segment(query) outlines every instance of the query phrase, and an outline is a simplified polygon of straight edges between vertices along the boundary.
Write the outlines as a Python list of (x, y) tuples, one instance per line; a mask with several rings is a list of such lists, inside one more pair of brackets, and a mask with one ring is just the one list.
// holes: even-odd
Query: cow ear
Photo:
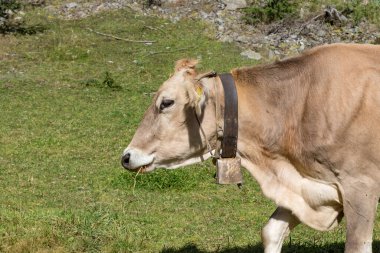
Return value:
[(186, 70), (186, 73), (191, 76), (196, 76), (196, 67), (198, 63), (198, 60), (192, 59), (180, 59), (182, 60), (178, 60), (175, 65), (175, 72), (181, 71), (182, 70)]
[(196, 92), (195, 98), (196, 96), (194, 105), (196, 113), (199, 117), (200, 115), (201, 117), (202, 109), (206, 103), (207, 91), (206, 85), (205, 87), (201, 81), (195, 84), (195, 94)]

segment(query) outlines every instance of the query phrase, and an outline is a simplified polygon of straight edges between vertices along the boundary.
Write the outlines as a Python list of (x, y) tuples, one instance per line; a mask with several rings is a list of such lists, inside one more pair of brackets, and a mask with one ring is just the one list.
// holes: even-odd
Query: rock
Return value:
[(199, 11), (201, 12), (199, 13), (202, 19), (207, 19), (209, 16), (210, 15), (203, 11)]
[(219, 18), (216, 18), (215, 21), (216, 24), (219, 25), (223, 25), (224, 23), (223, 19)]
[(10, 9), (7, 9), (4, 11), (6, 14), (7, 15), (10, 17), (14, 15), (16, 13), (14, 12)]
[(163, 0), (159, 1), (161, 6), (162, 3), (162, 5), (165, 4), (177, 4), (182, 0)]
[(71, 9), (77, 8), (78, 6), (78, 4), (74, 2), (72, 2), (67, 4), (66, 3), (65, 8), (70, 10)]
[(336, 9), (330, 6), (329, 6), (324, 10), (325, 14), (324, 16), (325, 22), (331, 23), (329, 24), (333, 25), (340, 25), (347, 22), (347, 18), (341, 13)]
[(320, 37), (322, 37), (326, 35), (326, 31), (325, 31), (321, 29), (321, 30), (318, 31), (316, 35)]
[(239, 42), (244, 43), (248, 43), (250, 40), (251, 39), (247, 36), (243, 35), (238, 37), (237, 37), (236, 41)]
[(220, 41), (228, 43), (231, 43), (235, 40), (233, 38), (227, 35), (226, 36), (222, 36), (220, 39)]
[(95, 12), (98, 12), (103, 10), (107, 8), (106, 7), (105, 4), (101, 4), (95, 8)]
[(227, 11), (228, 10), (233, 10), (231, 11), (247, 7), (247, 4), (245, 0), (223, 0), (223, 2), (226, 6)]
[(303, 51), (305, 49), (305, 45), (301, 40), (300, 44), (299, 51)]
[(258, 60), (262, 59), (262, 58), (261, 54), (256, 52), (249, 49), (250, 50), (243, 51), (241, 54), (241, 55), (246, 57), (250, 59)]
[(83, 18), (87, 16), (87, 15), (84, 11), (80, 11), (77, 13), (77, 17), (79, 18)]
[(35, 6), (41, 6), (46, 4), (46, 1), (44, 0), (24, 0), (21, 2), (25, 2), (23, 3), (29, 4)]
[(273, 50), (269, 50), (268, 53), (268, 59), (272, 60), (273, 59), (275, 58), (275, 54)]

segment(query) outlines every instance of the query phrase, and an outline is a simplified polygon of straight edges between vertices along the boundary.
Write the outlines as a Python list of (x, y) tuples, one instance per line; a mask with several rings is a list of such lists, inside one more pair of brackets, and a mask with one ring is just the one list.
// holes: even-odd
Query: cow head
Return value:
[(175, 68), (174, 74), (166, 81), (161, 86), (155, 96), (152, 103), (145, 113), (144, 117), (137, 130), (131, 142), (123, 152), (122, 161), (122, 166), (131, 171), (149, 172), (158, 167), (169, 168), (174, 168), (202, 161), (210, 157), (206, 143), (206, 138), (214, 146), (216, 139), (215, 106), (213, 102), (214, 90), (216, 78), (205, 78), (198, 80), (199, 76), (195, 68), (198, 61), (185, 59), (177, 62)]

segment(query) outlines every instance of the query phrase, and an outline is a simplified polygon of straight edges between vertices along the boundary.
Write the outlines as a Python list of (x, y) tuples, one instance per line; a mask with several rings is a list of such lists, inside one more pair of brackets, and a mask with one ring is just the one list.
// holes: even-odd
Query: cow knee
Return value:
[(289, 235), (291, 229), (292, 229), (299, 224), (299, 220), (288, 210), (280, 207), (278, 207), (262, 230), (262, 241), (265, 249), (265, 253), (280, 253), (284, 239)]
[(277, 253), (281, 252), (282, 245), (285, 238), (289, 233), (290, 231), (288, 224), (288, 223), (280, 220), (276, 220), (271, 218), (267, 224), (263, 227), (262, 232), (262, 241), (265, 249), (265, 253)]
[(277, 221), (271, 219), (263, 228), (262, 231), (262, 239), (264, 244), (277, 243), (281, 242), (281, 238), (287, 236), (289, 233), (288, 225), (282, 222), (277, 220)]
[(266, 247), (271, 244), (271, 243), (275, 237), (273, 230), (271, 227), (271, 224), (268, 222), (262, 229), (261, 234), (262, 240), (264, 247)]

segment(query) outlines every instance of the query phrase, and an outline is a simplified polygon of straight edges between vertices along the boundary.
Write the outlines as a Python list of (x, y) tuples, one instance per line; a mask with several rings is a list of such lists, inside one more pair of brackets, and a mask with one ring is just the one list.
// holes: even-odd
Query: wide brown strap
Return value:
[(222, 149), (221, 158), (232, 158), (236, 157), (237, 148), (238, 132), (238, 99), (237, 92), (233, 77), (230, 73), (224, 73), (219, 75), (220, 78), (223, 85), (225, 101), (224, 112), (224, 125), (222, 145)]

